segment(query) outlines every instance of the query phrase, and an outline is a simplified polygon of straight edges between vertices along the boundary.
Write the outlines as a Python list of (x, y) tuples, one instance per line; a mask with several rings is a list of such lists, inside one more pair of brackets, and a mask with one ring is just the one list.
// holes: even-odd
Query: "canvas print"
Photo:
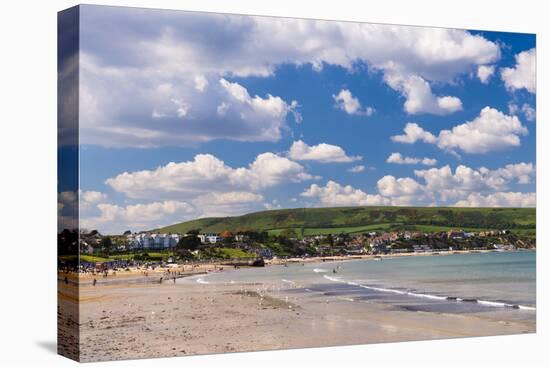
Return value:
[(58, 352), (79, 362), (439, 339), (529, 333), (536, 332), (536, 35), (491, 31), (83, 5), (58, 13), (58, 180)]

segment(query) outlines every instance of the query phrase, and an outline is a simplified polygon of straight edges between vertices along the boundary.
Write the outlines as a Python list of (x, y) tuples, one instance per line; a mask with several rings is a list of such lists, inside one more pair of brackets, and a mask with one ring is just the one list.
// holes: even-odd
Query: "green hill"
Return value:
[(298, 236), (333, 233), (356, 233), (379, 230), (420, 230), (426, 232), (445, 231), (452, 228), (460, 228), (466, 230), (509, 229), (516, 233), (535, 236), (536, 214), (536, 208), (459, 208), (437, 207), (338, 207), (336, 208), (311, 208), (289, 209), (262, 211), (234, 217), (202, 218), (165, 227), (157, 230), (162, 233), (177, 233), (184, 234), (191, 230), (196, 229), (202, 232), (211, 232), (218, 233), (226, 230), (236, 232), (249, 230), (258, 231), (267, 231), (271, 234), (294, 233)]

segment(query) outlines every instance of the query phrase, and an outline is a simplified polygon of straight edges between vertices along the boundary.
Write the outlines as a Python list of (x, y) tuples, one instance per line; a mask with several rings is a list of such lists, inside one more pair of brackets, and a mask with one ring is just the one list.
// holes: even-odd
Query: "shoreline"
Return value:
[[(95, 274), (88, 272), (82, 273), (68, 272), (58, 272), (58, 281), (64, 281), (66, 276), (68, 284), (82, 286), (91, 286), (95, 278), (98, 284), (109, 284), (118, 283), (130, 285), (137, 283), (154, 283), (162, 281), (172, 282), (174, 277), (178, 279), (195, 275), (204, 275), (213, 272), (257, 268), (253, 266), (238, 266), (228, 265), (228, 260), (220, 260), (207, 263), (194, 263), (178, 264), (174, 266), (155, 266), (155, 268), (142, 266), (138, 267), (129, 267), (128, 270), (107, 271), (107, 276), (99, 272)], [(518, 249), (502, 251), (492, 250), (461, 250), (432, 252), (383, 254), (378, 255), (368, 254), (339, 256), (308, 257), (302, 258), (269, 259), (265, 260), (265, 266), (283, 266), (293, 264), (304, 264), (334, 262), (342, 262), (358, 260), (380, 260), (404, 257), (429, 256), (444, 256), (487, 253), (533, 252), (537, 249)]]
[(284, 259), (266, 260), (266, 264), (275, 265), (283, 265), (286, 263), (314, 263), (332, 261), (361, 260), (378, 259), (415, 256), (441, 256), (466, 254), (487, 253), (498, 253), (521, 252), (525, 252), (529, 251), (536, 252), (536, 248), (532, 249), (519, 249), (502, 251), (492, 250), (463, 250), (443, 251), (421, 252), (412, 252), (388, 254), (380, 254), (376, 255), (370, 254), (350, 255), (344, 256), (330, 256), (301, 258), (290, 258)]

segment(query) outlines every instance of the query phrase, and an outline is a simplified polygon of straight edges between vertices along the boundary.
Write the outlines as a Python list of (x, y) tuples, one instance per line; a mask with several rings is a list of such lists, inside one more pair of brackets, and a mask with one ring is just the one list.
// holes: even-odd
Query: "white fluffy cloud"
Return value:
[(357, 161), (363, 158), (360, 156), (348, 156), (344, 150), (339, 146), (323, 143), (314, 146), (310, 146), (299, 139), (293, 143), (289, 151), (288, 155), (291, 159), (301, 161), (317, 161), (323, 163), (329, 163), (333, 162), (340, 163), (347, 163)]
[[(377, 181), (377, 193), (371, 194), (349, 185), (342, 185), (331, 180), (324, 187), (314, 183), (300, 195), (303, 197), (315, 200), (314, 205), (329, 206), (374, 205), (459, 205), (466, 206), (468, 202), (473, 206), (530, 206), (528, 198), (520, 202), (519, 197), (532, 198), (535, 194), (513, 194), (508, 191), (512, 185), (527, 185), (533, 182), (536, 171), (535, 166), (531, 163), (523, 163), (511, 164), (493, 170), (483, 167), (475, 169), (460, 164), (454, 171), (447, 165), (442, 167), (414, 171), (418, 180), (410, 177), (397, 178), (388, 174)], [(505, 198), (510, 199), (509, 204), (505, 204)]]
[[(167, 71), (201, 71), (242, 76), (272, 76), (278, 64), (286, 63), (302, 64), (311, 63), (320, 71), (325, 63), (351, 69), (358, 60), (366, 62), (373, 67), (386, 73), (394, 80), (397, 76), (410, 75), (419, 75), (428, 80), (451, 81), (457, 74), (467, 72), (473, 66), (489, 64), (499, 59), (500, 51), (497, 44), (463, 30), (452, 29), (296, 19), (179, 12), (170, 14), (164, 11), (133, 9), (105, 9), (89, 7), (83, 11), (82, 33), (86, 35), (83, 44), (84, 49), (99, 55), (117, 65), (149, 65), (156, 62), (165, 66)], [(143, 19), (147, 19), (148, 28), (143, 29)], [(102, 27), (96, 27), (101, 20)]]
[(509, 164), (502, 168), (492, 171), (481, 168), (480, 170), (490, 174), (494, 176), (499, 176), (506, 180), (511, 181), (517, 180), (516, 181), (521, 184), (527, 184), (533, 182), (534, 178), (536, 174), (536, 169), (534, 165), (530, 163), (521, 162), (516, 164)]
[(196, 209), (197, 217), (228, 216), (241, 214), (252, 211), (255, 209), (257, 210), (264, 198), (261, 194), (251, 192), (237, 191), (236, 192), (212, 193), (201, 195), (191, 201)]
[[(82, 223), (89, 228), (97, 228), (103, 231), (120, 231), (126, 229), (136, 230), (149, 229), (194, 218), (208, 216), (226, 216), (242, 214), (262, 209), (264, 198), (262, 191), (275, 186), (288, 183), (296, 183), (319, 178), (308, 174), (300, 164), (289, 159), (272, 153), (261, 153), (246, 167), (233, 168), (227, 165), (221, 160), (211, 154), (197, 154), (193, 160), (177, 163), (172, 162), (154, 169), (122, 173), (106, 180), (105, 184), (115, 191), (125, 195), (132, 203), (127, 205), (121, 205), (110, 202), (105, 194), (94, 191), (81, 192), (81, 205)], [(154, 202), (146, 202), (152, 198), (159, 200)], [(146, 201), (141, 203), (133, 203), (137, 200)], [(84, 208), (83, 202), (88, 203)]]
[(363, 165), (356, 165), (358, 166), (354, 166), (348, 169), (349, 172), (354, 173), (359, 173), (364, 171), (365, 170), (365, 166)]
[(520, 136), (528, 133), (527, 128), (522, 125), (520, 120), (515, 116), (510, 116), (490, 107), (485, 107), (475, 119), (456, 126), (449, 130), (441, 130), (438, 136), (426, 131), (416, 123), (408, 123), (404, 129), (405, 135), (392, 136), (391, 139), (396, 142), (413, 144), (418, 141), (435, 144), (441, 149), (448, 151), (455, 152), (458, 150), (468, 153), (484, 153), (507, 148), (520, 146)]
[(402, 156), (401, 153), (395, 152), (390, 154), (386, 161), (387, 163), (402, 164), (421, 164), (429, 166), (433, 166), (437, 163), (437, 159), (429, 158), (423, 157), (425, 158), (410, 157)]
[(418, 141), (422, 141), (426, 143), (436, 143), (437, 139), (434, 135), (420, 127), (417, 123), (407, 123), (404, 129), (405, 134), (401, 135), (392, 136), (391, 140), (395, 142), (411, 144), (415, 143)]
[(494, 73), (495, 71), (495, 66), (493, 65), (480, 65), (478, 68), (477, 72), (477, 76), (482, 83), (484, 84), (488, 84), (489, 80)]
[(496, 43), (463, 30), (383, 25), (375, 24), (192, 13), (130, 8), (89, 7), (82, 8), (80, 70), (80, 90), (81, 134), (85, 144), (146, 147), (187, 144), (218, 139), (231, 139), (241, 141), (277, 141), (284, 130), (287, 116), (297, 104), (279, 97), (267, 95), (251, 98), (261, 103), (255, 104), (228, 94), (219, 80), (234, 77), (273, 76), (280, 64), (311, 65), (320, 72), (324, 65), (335, 65), (354, 71), (358, 63), (365, 64), (374, 72), (381, 73), (386, 84), (406, 97), (406, 110), (412, 113), (428, 113), (445, 114), (461, 109), (460, 99), (450, 96), (437, 96), (432, 91), (432, 83), (444, 84), (455, 81), (460, 75), (470, 73), (479, 66), (493, 63), (500, 58), (500, 50)]
[(295, 119), (299, 118), (297, 101), (286, 101), (279, 97), (268, 94), (264, 96), (250, 95), (247, 89), (241, 85), (213, 75), (189, 75), (185, 74), (161, 77), (154, 71), (129, 68), (111, 68), (90, 55), (82, 53), (80, 62), (81, 70), (81, 79), (80, 116), (81, 144), (94, 144), (111, 147), (140, 147), (144, 148), (169, 145), (194, 144), (219, 139), (227, 139), (239, 141), (278, 141), (286, 128), (288, 114), (293, 115)]
[(439, 115), (446, 115), (457, 111), (462, 110), (462, 103), (459, 98), (451, 96), (446, 96), (438, 97), (433, 94), (429, 83), (419, 76), (411, 76), (402, 82), (401, 87), (406, 99), (404, 106), (405, 111), (410, 114), (429, 113)]
[(377, 185), (379, 191), (381, 195), (392, 198), (393, 205), (409, 205), (416, 200), (418, 200), (423, 193), (423, 187), (413, 179), (409, 178), (396, 178), (390, 175), (387, 175), (378, 180)]
[(96, 204), (100, 214), (96, 216), (89, 216), (81, 219), (81, 227), (90, 230), (95, 229), (99, 229), (105, 233), (120, 233), (129, 229), (133, 231), (153, 229), (160, 226), (164, 226), (191, 219), (193, 214), (195, 214), (195, 208), (191, 205), (185, 202), (173, 201), (163, 201), (144, 204), (138, 204), (123, 206), (106, 203)]
[(517, 164), (509, 164), (501, 168), (491, 170), (484, 167), (476, 169), (460, 165), (453, 171), (449, 165), (438, 168), (432, 168), (424, 170), (414, 170), (415, 176), (421, 179), (423, 184), (410, 177), (398, 178), (391, 176), (386, 176), (380, 179), (377, 184), (379, 192), (383, 196), (391, 198), (393, 205), (428, 204), (447, 205), (452, 204), (457, 200), (465, 200), (472, 194), (486, 195), (499, 193), (509, 189), (511, 184), (519, 184), (524, 185), (533, 182), (536, 171), (532, 163), (521, 162)]
[(425, 170), (415, 170), (415, 175), (424, 180), (425, 184), (423, 185), (426, 192), (433, 194), (437, 194), (439, 198), (445, 201), (449, 199), (464, 197), (470, 193), (475, 192), (490, 192), (506, 190), (511, 183), (526, 184), (532, 182), (536, 172), (535, 166), (531, 163), (522, 162), (517, 164), (509, 164), (504, 167), (493, 170), (482, 167), (478, 169), (474, 169), (460, 164), (453, 173), (452, 169), (447, 165), (440, 168), (433, 168)]
[(91, 204), (93, 204), (101, 202), (107, 200), (107, 195), (103, 193), (96, 191), (91, 190), (93, 191), (81, 191), (80, 194), (81, 203), (83, 202)]
[(450, 130), (442, 130), (439, 135), (437, 144), (441, 149), (448, 150), (454, 150), (458, 149), (468, 153), (484, 153), (509, 147), (515, 147), (520, 145), (520, 135), (526, 135), (528, 132), (517, 117), (513, 116), (508, 116), (497, 110), (489, 107), (486, 107), (481, 110), (480, 115), (473, 120), (454, 127)]
[(228, 166), (221, 160), (210, 154), (197, 154), (192, 161), (176, 163), (172, 162), (153, 170), (144, 170), (130, 173), (125, 172), (105, 181), (107, 185), (131, 198), (149, 198), (153, 192), (158, 197), (177, 199), (187, 198), (212, 192), (226, 192), (248, 190), (254, 191), (288, 182), (300, 182), (315, 178), (306, 172), (304, 167), (295, 162), (272, 153), (262, 153), (247, 167), (233, 168)]
[(346, 89), (342, 89), (338, 94), (332, 96), (335, 102), (335, 106), (340, 109), (344, 111), (348, 114), (355, 115), (371, 116), (374, 112), (374, 108), (370, 107), (363, 107), (358, 99), (352, 95), (350, 91)]
[(341, 206), (372, 205), (388, 205), (391, 201), (379, 195), (371, 195), (359, 189), (356, 189), (349, 185), (345, 186), (339, 184), (333, 181), (328, 181), (325, 187), (313, 184), (301, 194), (302, 197), (318, 199), (323, 206)]
[(514, 67), (501, 68), (501, 77), (505, 84), (506, 88), (513, 91), (524, 88), (531, 93), (536, 93), (536, 49), (535, 48), (521, 52), (515, 56), (516, 63)]
[(508, 192), (498, 192), (500, 193), (489, 194), (484, 196), (478, 193), (471, 193), (466, 199), (460, 200), (454, 206), (463, 207), (536, 207), (536, 193)]
[(170, 200), (122, 205), (109, 202), (105, 194), (99, 193), (101, 197), (97, 196), (97, 200), (90, 201), (84, 206), (80, 205), (80, 226), (89, 230), (98, 229), (103, 233), (120, 233), (128, 229), (133, 231), (148, 230), (200, 217), (227, 216), (242, 214), (248, 212), (261, 209), (263, 197), (260, 193), (234, 191), (236, 192), (213, 192), (196, 196), (188, 201)]

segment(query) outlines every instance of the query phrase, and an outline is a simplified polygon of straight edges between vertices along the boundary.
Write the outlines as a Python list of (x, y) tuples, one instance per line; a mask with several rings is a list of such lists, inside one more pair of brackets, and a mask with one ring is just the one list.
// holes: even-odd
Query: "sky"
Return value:
[(106, 233), (145, 230), (201, 217), (238, 215), (266, 209), (368, 205), (421, 206), (535, 207), (536, 57), (535, 35), (406, 26), (264, 17), (81, 5), (79, 62), (80, 226)]

